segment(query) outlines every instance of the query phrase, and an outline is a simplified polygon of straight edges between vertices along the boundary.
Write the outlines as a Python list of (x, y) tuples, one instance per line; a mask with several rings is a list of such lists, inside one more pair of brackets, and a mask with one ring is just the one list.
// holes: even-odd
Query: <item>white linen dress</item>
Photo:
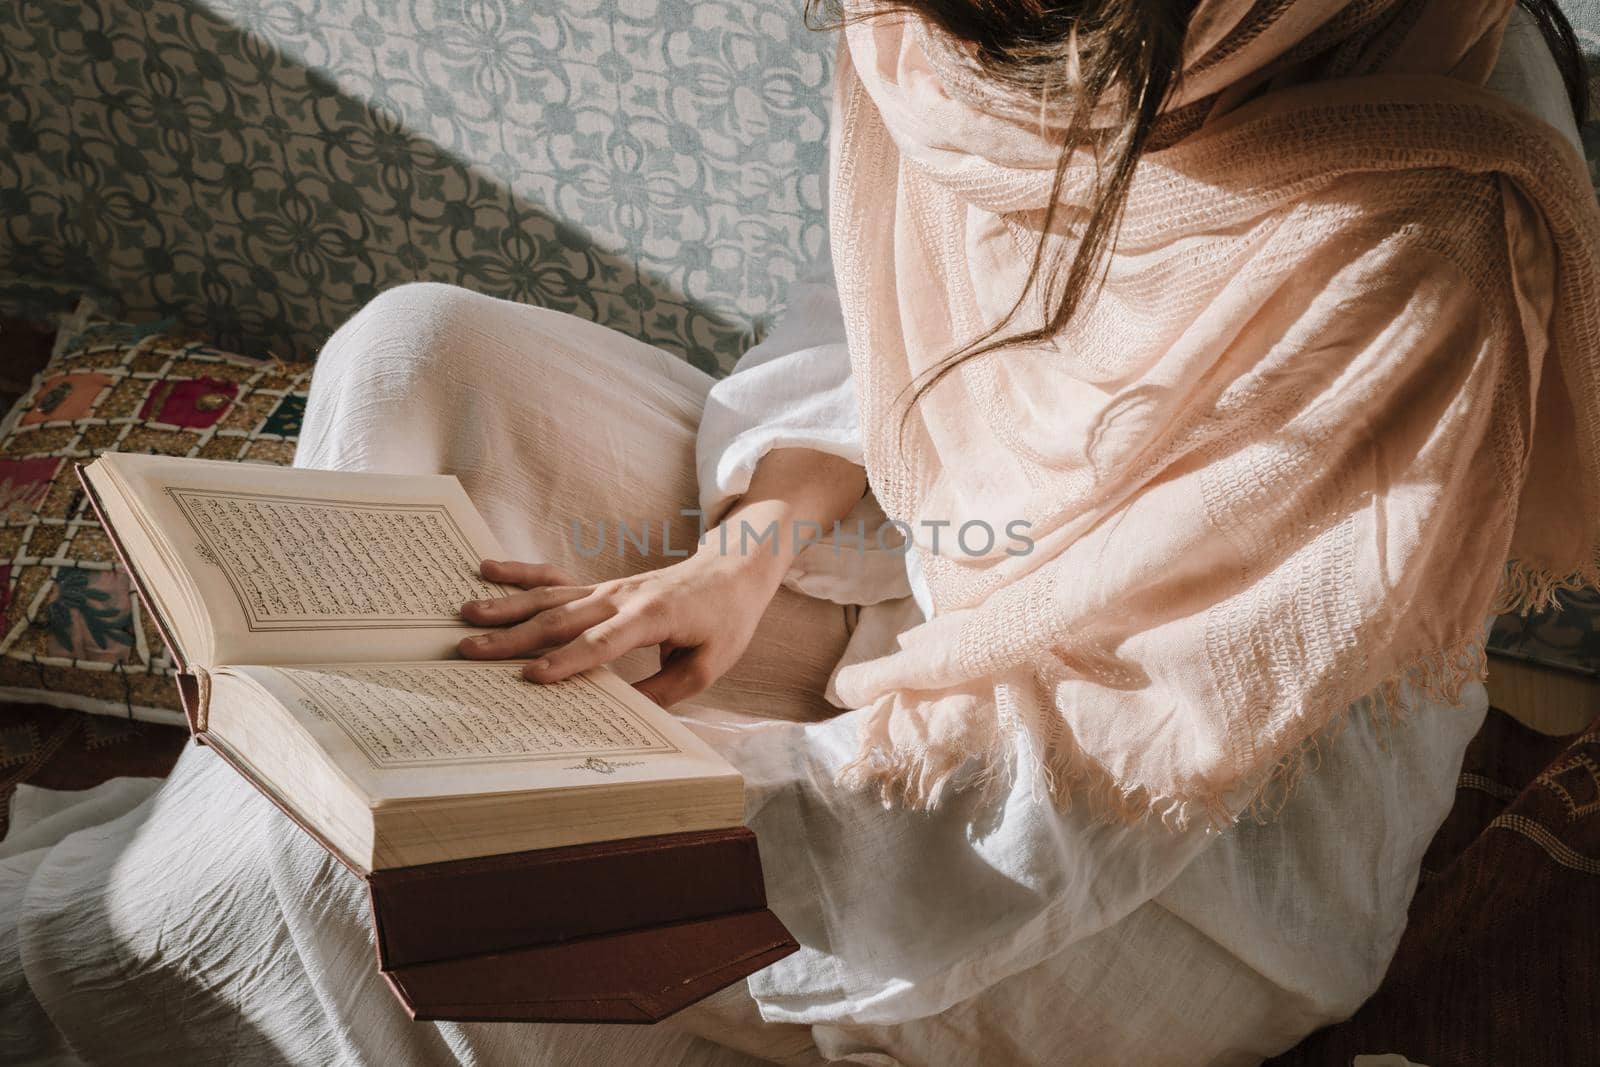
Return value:
[[(901, 557), (816, 546), (798, 560), (742, 662), (707, 694), (676, 709), (746, 775), (748, 824), (758, 833), (771, 906), (803, 944), (801, 951), (657, 1027), (410, 1023), (376, 972), (363, 887), (206, 749), (189, 747), (167, 781), (118, 781), (77, 796), (22, 788), (0, 856), (0, 1060), (43, 1063), (676, 1064), (1248, 1064), (1288, 1047), (1313, 1028), (1348, 1016), (1377, 985), (1400, 937), (1424, 849), (1451, 805), (1462, 752), (1486, 713), (1483, 687), (1468, 685), (1459, 707), (1423, 707), (1387, 727), (1383, 708), (1356, 706), (1276, 820), (1217, 832), (1103, 825), (1081, 806), (1058, 812), (1024, 771), (996, 808), (980, 809), (961, 791), (931, 815), (887, 809), (832, 782), (856, 748), (857, 714), (829, 704), (829, 679), (840, 662), (879, 652), (922, 614)], [(861, 460), (839, 311), (825, 272), (793, 290), (787, 318), (720, 383), (661, 351), (573, 317), (423, 283), (382, 295), (335, 335), (319, 359), (297, 463), (317, 468), (456, 473), (513, 558), (553, 561), (592, 581), (667, 561), (577, 551), (571, 521), (675, 519), (674, 545), (692, 543), (695, 505), (716, 517), (745, 487), (758, 458), (773, 447), (807, 447)], [(1516, 21), (1494, 85), (1576, 138), (1553, 63), (1529, 20)], [(651, 652), (629, 655), (622, 670), (635, 679), (654, 668)]]

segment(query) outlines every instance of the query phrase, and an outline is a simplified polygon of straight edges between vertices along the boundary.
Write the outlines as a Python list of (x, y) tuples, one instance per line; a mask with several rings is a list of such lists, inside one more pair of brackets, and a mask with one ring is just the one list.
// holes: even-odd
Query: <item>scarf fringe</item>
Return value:
[[(1140, 824), (1154, 821), (1176, 832), (1198, 825), (1219, 831), (1246, 817), (1262, 824), (1278, 816), (1306, 778), (1321, 766), (1325, 750), (1357, 716), (1366, 715), (1385, 745), (1388, 733), (1423, 703), (1459, 705), (1463, 688), (1488, 676), (1485, 638), (1475, 635), (1438, 651), (1422, 655), (1370, 692), (1354, 700), (1330, 700), (1309, 717), (1317, 724), (1301, 737), (1283, 742), (1266, 770), (1255, 782), (1238, 782), (1186, 796), (1160, 795), (1142, 786), (1128, 787), (1087, 754), (1064, 726), (1051, 732), (1043, 759), (1032, 753), (1026, 734), (1018, 731), (979, 754), (894, 746), (889, 727), (895, 713), (892, 698), (880, 702), (864, 725), (860, 754), (840, 771), (835, 781), (844, 788), (875, 793), (884, 807), (926, 811), (938, 808), (956, 777), (970, 768), (969, 787), (976, 792), (979, 810), (992, 810), (1015, 780), (1018, 763), (1026, 759), (1040, 770), (1041, 793), (1060, 811), (1070, 811), (1080, 798), (1101, 824)], [(1549, 584), (1541, 581), (1527, 585), (1540, 596)]]
[[(1365, 714), (1376, 730), (1386, 735), (1422, 702), (1457, 705), (1465, 685), (1487, 678), (1485, 638), (1475, 635), (1438, 651), (1423, 654), (1367, 694), (1352, 701), (1332, 700), (1309, 716), (1317, 724), (1300, 739), (1286, 743), (1256, 784), (1237, 783), (1191, 796), (1160, 796), (1141, 786), (1127, 787), (1084, 751), (1060, 720), (1040, 725), (1045, 734), (1042, 757), (1034, 751), (1027, 731), (1015, 726), (1003, 733), (996, 724), (994, 742), (978, 754), (896, 746), (889, 730), (895, 712), (893, 700), (881, 701), (864, 727), (859, 755), (839, 772), (837, 780), (842, 787), (874, 792), (886, 808), (935, 809), (959, 774), (971, 768), (970, 787), (977, 792), (980, 807), (992, 807), (1013, 784), (1019, 761), (1029, 761), (1040, 771), (1041, 791), (1061, 811), (1071, 810), (1077, 795), (1104, 824), (1156, 821), (1178, 832), (1198, 823), (1221, 829), (1247, 816), (1260, 824), (1278, 816), (1306, 777), (1321, 766), (1325, 750), (1358, 715)], [(1600, 585), (1600, 559), (1580, 570), (1563, 574), (1517, 562), (1509, 562), (1491, 613), (1526, 615), (1559, 607), (1559, 594)]]
[(1487, 679), (1488, 663), (1484, 637), (1474, 636), (1437, 651), (1420, 656), (1373, 691), (1345, 705), (1345, 714), (1336, 710), (1319, 718), (1321, 724), (1277, 760), (1261, 782), (1248, 792), (1248, 800), (1240, 812), (1261, 824), (1276, 818), (1294, 796), (1305, 777), (1321, 767), (1325, 746), (1332, 746), (1349, 725), (1364, 715), (1379, 737), (1379, 744), (1386, 749), (1388, 735), (1422, 704), (1459, 706), (1465, 686)]
[(1600, 558), (1595, 558), (1585, 569), (1565, 574), (1557, 574), (1545, 569), (1537, 568), (1515, 561), (1509, 564), (1491, 609), (1494, 614), (1516, 614), (1524, 616), (1557, 608), (1559, 604), (1558, 594), (1600, 585)]

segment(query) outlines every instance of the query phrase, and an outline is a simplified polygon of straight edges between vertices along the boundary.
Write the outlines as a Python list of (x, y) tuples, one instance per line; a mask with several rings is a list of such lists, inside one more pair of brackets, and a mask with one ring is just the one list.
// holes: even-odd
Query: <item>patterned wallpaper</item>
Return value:
[[(797, 0), (9, 0), (0, 4), (0, 312), (63, 306), (86, 290), (139, 318), (178, 316), (234, 348), (304, 356), (373, 293), (407, 280), (434, 279), (578, 313), (657, 343), (714, 372), (724, 370), (781, 309), (788, 281), (821, 244), (829, 38), (806, 29)], [(1600, 0), (1565, 0), (1590, 53), (1600, 54)], [(1600, 121), (1584, 131), (1600, 159)]]
[(823, 240), (820, 180), (825, 166), (829, 39), (804, 27), (799, 0), (83, 0), (6, 0), (0, 17), (0, 310), (63, 302), (82, 289), (107, 294), (136, 314), (179, 317), (214, 330), (229, 347), (310, 356), (327, 334), (374, 293), (409, 279), (433, 279), (584, 315), (681, 354), (706, 370), (725, 370), (781, 308), (787, 283)]

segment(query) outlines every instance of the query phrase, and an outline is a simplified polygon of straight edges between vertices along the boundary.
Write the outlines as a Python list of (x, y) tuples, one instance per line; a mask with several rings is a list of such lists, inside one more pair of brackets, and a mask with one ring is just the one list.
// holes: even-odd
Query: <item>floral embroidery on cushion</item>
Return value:
[(41, 423), (71, 421), (85, 416), (90, 412), (96, 399), (112, 381), (109, 376), (97, 373), (71, 373), (56, 376), (40, 383), (30, 408), (19, 421), (20, 426), (36, 425)]
[(50, 634), (49, 651), (52, 656), (100, 662), (125, 662), (131, 658), (134, 646), (131, 607), (131, 587), (125, 575), (119, 571), (74, 568), (63, 568), (56, 576), (54, 593), (48, 607)]
[(0, 522), (13, 523), (26, 523), (47, 497), (62, 460), (57, 457), (0, 458)]
[(283, 398), (271, 413), (261, 428), (261, 434), (299, 437), (306, 404), (306, 396), (291, 394)]
[(139, 414), (140, 418), (163, 424), (190, 429), (205, 429), (220, 421), (238, 393), (239, 383), (212, 378), (171, 380), (158, 383), (152, 390)]
[[(130, 584), (119, 574), (110, 543), (88, 506), (73, 468), (109, 450), (280, 464), (292, 461), (311, 367), (243, 358), (189, 338), (92, 323), (68, 330), (91, 340), (62, 344), (8, 419), (12, 429), (0, 438), (0, 600), (10, 606), (0, 630), (0, 689), (43, 700), (115, 715), (181, 721), (170, 655), (149, 617), (132, 604)], [(86, 304), (78, 319), (95, 314)]]

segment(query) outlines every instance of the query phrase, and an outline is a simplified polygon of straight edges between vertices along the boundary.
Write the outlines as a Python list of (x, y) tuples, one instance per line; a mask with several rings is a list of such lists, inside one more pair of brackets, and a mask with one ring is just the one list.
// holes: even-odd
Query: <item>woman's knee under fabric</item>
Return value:
[(391, 289), (374, 298), (332, 336), (318, 357), (303, 443), (304, 454), (336, 427), (331, 415), (382, 403), (397, 422), (444, 413), (453, 424), (471, 423), (475, 412), (440, 402), (445, 398), (469, 400), (478, 393), (516, 400), (515, 409), (545, 420), (567, 418), (574, 436), (591, 436), (607, 422), (643, 409), (691, 417), (696, 424), (711, 378), (676, 357), (619, 332), (566, 313), (497, 299), (441, 283), (411, 283)]
[[(416, 472), (438, 466), (451, 452), (474, 451), (469, 437), (480, 422), (472, 402), (485, 386), (501, 391), (515, 390), (542, 377), (538, 363), (546, 346), (529, 346), (525, 353), (516, 352), (513, 338), (521, 331), (506, 329), (500, 302), (460, 288), (434, 283), (415, 283), (389, 290), (372, 300), (333, 335), (318, 358), (297, 460), (301, 465)], [(516, 313), (537, 311), (505, 305)]]
[[(697, 499), (693, 457), (695, 434), (710, 378), (672, 356), (612, 330), (570, 315), (489, 298), (450, 286), (420, 283), (398, 287), (375, 299), (335, 334), (320, 356), (296, 463), (334, 469), (457, 474), (512, 557), (553, 561), (588, 581), (614, 577), (671, 560), (647, 558), (617, 536), (624, 521), (636, 532), (648, 525), (659, 544), (664, 522), (671, 525), (673, 545), (692, 544), (696, 523), (680, 513)], [(590, 544), (603, 523), (608, 536), (603, 553), (580, 553), (573, 523)]]
[[(694, 544), (699, 521), (685, 513), (698, 499), (693, 449), (709, 378), (678, 358), (597, 324), (558, 312), (505, 302), (446, 285), (419, 283), (397, 287), (374, 299), (333, 336), (320, 356), (297, 463), (304, 466), (403, 473), (438, 472), (457, 474), (511, 557), (555, 563), (582, 581), (600, 581), (671, 563)], [(722, 708), (789, 719), (810, 719), (833, 711), (820, 696), (848, 635), (840, 607), (782, 590), (745, 657), (706, 700)]]

